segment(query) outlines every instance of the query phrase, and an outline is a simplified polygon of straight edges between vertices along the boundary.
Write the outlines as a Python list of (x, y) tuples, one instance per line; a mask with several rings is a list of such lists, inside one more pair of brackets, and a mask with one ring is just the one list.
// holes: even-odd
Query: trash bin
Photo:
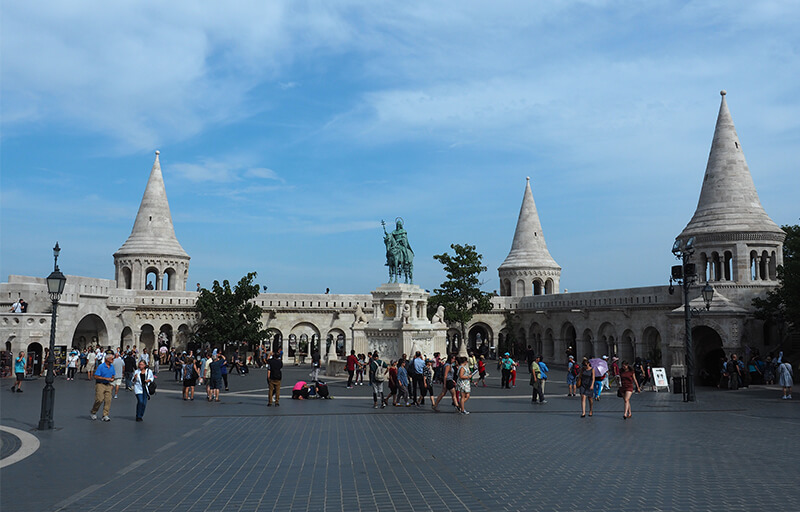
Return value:
[(673, 393), (676, 394), (682, 394), (683, 392), (683, 384), (685, 377), (679, 377), (675, 376), (677, 377), (673, 377)]

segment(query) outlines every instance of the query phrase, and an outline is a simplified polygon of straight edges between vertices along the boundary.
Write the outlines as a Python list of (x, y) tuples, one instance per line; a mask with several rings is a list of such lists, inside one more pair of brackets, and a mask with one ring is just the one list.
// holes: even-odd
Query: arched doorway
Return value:
[(449, 329), (447, 333), (447, 353), (452, 354), (457, 353), (460, 347), (461, 341), (461, 337), (460, 332), (456, 329)]
[(37, 342), (33, 342), (28, 345), (27, 350), (26, 373), (30, 375), (40, 375), (42, 370), (43, 360), (43, 349), (41, 344)]
[(553, 332), (549, 327), (545, 333), (544, 341), (544, 345), (542, 355), (552, 361), (555, 357), (555, 352)]
[(104, 348), (109, 346), (109, 341), (107, 331), (105, 324), (101, 318), (94, 314), (89, 314), (81, 319), (76, 328), (73, 335), (72, 342), (72, 347), (84, 348), (86, 344), (86, 340), (91, 340), (92, 344), (99, 344)]
[(626, 361), (633, 364), (634, 356), (634, 348), (635, 338), (633, 332), (630, 330), (626, 330), (623, 334), (620, 342), (618, 346), (619, 352), (616, 356), (620, 358), (620, 361)]
[(282, 334), (279, 330), (275, 329), (270, 329), (267, 334), (267, 344), (270, 350), (274, 352), (279, 353), (283, 351), (283, 341)]
[(190, 340), (190, 327), (186, 324), (179, 325), (176, 340), (176, 348), (180, 348), (183, 347), (188, 349), (188, 347)]
[(692, 329), (693, 344), (695, 349), (695, 364), (696, 368), (695, 373), (695, 382), (700, 385), (715, 386), (719, 383), (721, 369), (726, 357), (721, 337), (713, 328), (706, 326), (697, 326)]
[[(575, 327), (569, 322), (565, 322), (561, 328), (561, 338), (563, 339), (565, 346), (561, 348), (565, 349), (564, 357), (564, 361), (568, 360), (565, 352), (571, 348), (574, 352), (577, 348), (577, 335)], [(556, 355), (556, 349), (554, 345), (551, 357), (555, 359)]]
[(127, 350), (132, 349), (131, 344), (132, 346), (133, 340), (133, 333), (131, 327), (127, 326), (122, 330), (120, 337), (120, 346), (127, 351)]
[(164, 324), (159, 328), (158, 343), (159, 347), (164, 346), (168, 348), (172, 346), (173, 334), (173, 327), (169, 324)]
[(468, 345), (468, 350), (472, 350), (475, 354), (482, 354), (488, 347), (490, 340), (490, 333), (487, 326), (484, 324), (475, 324), (470, 329), (468, 333), (469, 344)]
[(593, 357), (592, 345), (593, 339), (593, 335), (591, 330), (587, 328), (584, 331), (578, 348), (576, 360), (579, 361), (584, 357), (590, 358)]
[(143, 347), (148, 349), (148, 352), (152, 352), (152, 351), (155, 346), (155, 331), (153, 326), (149, 324), (146, 324), (141, 327), (140, 343)]
[(658, 330), (652, 326), (645, 329), (643, 333), (643, 338), (644, 346), (646, 351), (645, 358), (651, 361), (653, 367), (658, 367), (662, 366), (662, 349), (661, 336)]

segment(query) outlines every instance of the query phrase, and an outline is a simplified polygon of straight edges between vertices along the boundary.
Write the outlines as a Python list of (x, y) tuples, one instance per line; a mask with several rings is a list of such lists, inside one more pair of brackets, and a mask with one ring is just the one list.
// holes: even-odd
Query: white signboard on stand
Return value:
[(667, 388), (669, 391), (669, 384), (665, 368), (652, 368), (652, 374), (654, 386), (657, 392), (659, 388)]

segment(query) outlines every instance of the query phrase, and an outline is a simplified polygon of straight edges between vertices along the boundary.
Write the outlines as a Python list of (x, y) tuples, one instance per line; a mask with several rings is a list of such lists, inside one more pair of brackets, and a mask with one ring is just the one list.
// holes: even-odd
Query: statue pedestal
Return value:
[(353, 346), (356, 353), (364, 353), (378, 351), (380, 357), (383, 361), (397, 360), (405, 353), (410, 359), (417, 350), (431, 358), (435, 352), (446, 353), (446, 325), (441, 323), (432, 323), (427, 317), (427, 302), (430, 294), (415, 284), (387, 283), (372, 292), (374, 314), (367, 322), (356, 320), (352, 327)]

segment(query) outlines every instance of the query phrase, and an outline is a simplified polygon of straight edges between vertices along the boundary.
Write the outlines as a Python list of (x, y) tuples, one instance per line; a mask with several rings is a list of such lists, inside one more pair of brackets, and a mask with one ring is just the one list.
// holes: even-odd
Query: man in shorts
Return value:
[(24, 351), (20, 351), (18, 358), (15, 359), (15, 372), (16, 380), (11, 389), (12, 392), (22, 392), (21, 388), (21, 384), (24, 379), (25, 375), (26, 358)]
[(222, 371), (223, 361), (219, 352), (209, 364), (209, 374), (208, 383), (210, 391), (208, 400), (211, 401), (219, 402), (219, 392), (222, 385)]

